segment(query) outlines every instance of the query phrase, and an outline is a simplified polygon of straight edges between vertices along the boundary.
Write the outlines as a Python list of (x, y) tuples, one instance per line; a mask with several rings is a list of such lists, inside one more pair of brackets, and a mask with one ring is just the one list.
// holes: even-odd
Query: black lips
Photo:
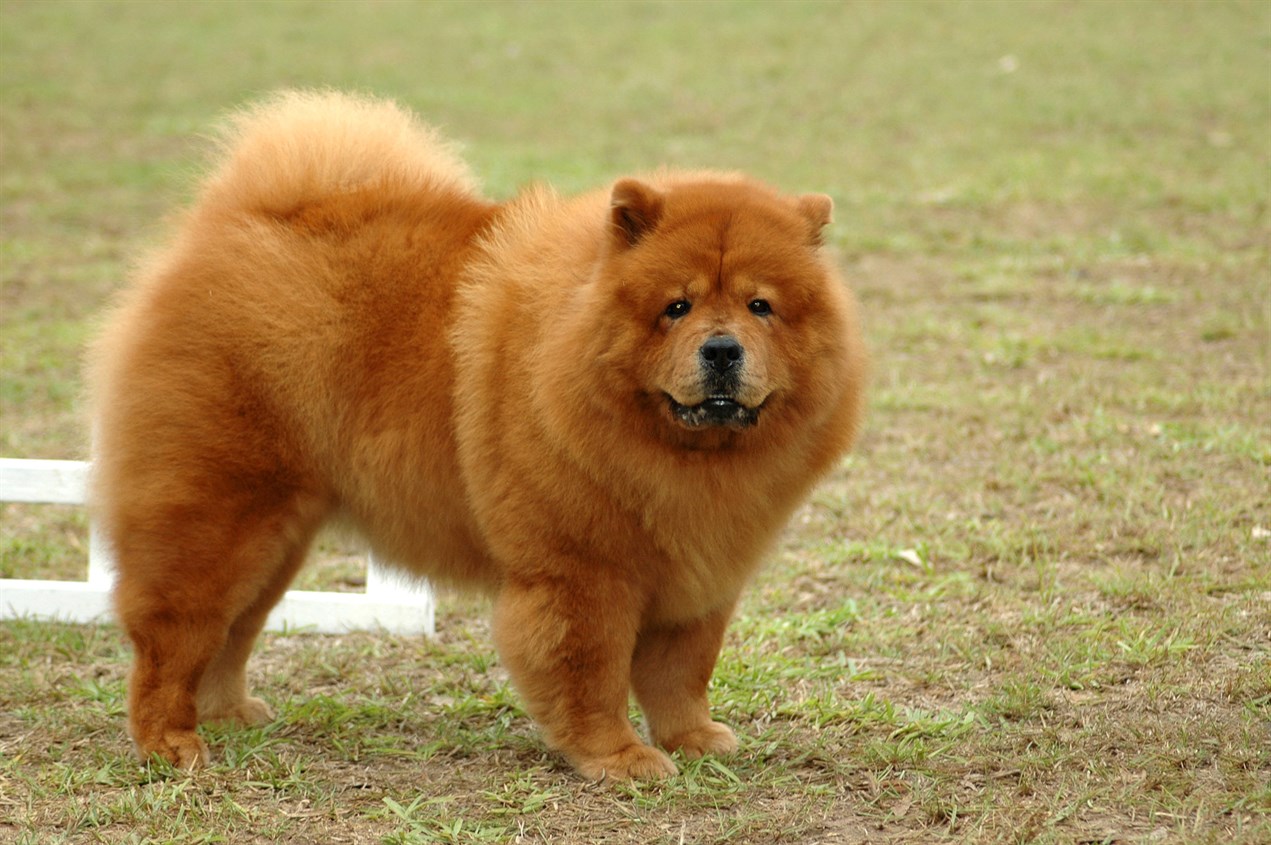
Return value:
[(690, 406), (682, 405), (673, 399), (669, 399), (672, 412), (679, 421), (690, 428), (699, 428), (716, 426), (737, 429), (747, 428), (757, 423), (760, 408), (749, 408), (734, 400), (726, 397), (712, 397), (700, 403)]

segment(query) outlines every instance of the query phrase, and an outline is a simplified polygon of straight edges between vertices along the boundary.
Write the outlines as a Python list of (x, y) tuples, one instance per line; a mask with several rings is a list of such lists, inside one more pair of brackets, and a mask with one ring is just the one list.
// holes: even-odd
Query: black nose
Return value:
[(743, 348), (737, 340), (730, 336), (716, 336), (710, 338), (701, 346), (699, 353), (705, 365), (719, 373), (723, 373), (738, 364), (743, 357)]

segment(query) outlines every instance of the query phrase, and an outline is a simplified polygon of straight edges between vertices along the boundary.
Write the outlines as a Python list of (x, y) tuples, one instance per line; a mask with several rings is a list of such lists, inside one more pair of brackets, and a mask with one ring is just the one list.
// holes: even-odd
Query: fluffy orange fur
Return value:
[[(195, 727), (202, 720), (262, 721), (272, 717), (265, 703), (248, 695), (244, 665), (267, 614), (292, 580), (319, 525), (338, 517), (355, 525), (380, 557), (419, 575), (486, 590), (494, 597), (495, 644), (523, 700), (549, 741), (586, 777), (649, 777), (676, 771), (664, 749), (696, 755), (735, 749), (733, 731), (710, 718), (706, 691), (734, 603), (776, 534), (810, 487), (848, 449), (857, 428), (865, 368), (851, 297), (818, 247), (831, 202), (819, 194), (792, 198), (738, 174), (661, 172), (571, 199), (537, 187), (502, 205), (482, 199), (466, 167), (436, 134), (390, 103), (332, 94), (287, 93), (233, 119), (222, 158), (172, 237), (131, 286), (90, 355), (96, 449), (93, 507), (118, 560), (117, 612), (136, 649), (128, 703), (137, 751), (191, 767), (209, 758)], [(648, 745), (626, 718), (632, 692), (647, 718)]]

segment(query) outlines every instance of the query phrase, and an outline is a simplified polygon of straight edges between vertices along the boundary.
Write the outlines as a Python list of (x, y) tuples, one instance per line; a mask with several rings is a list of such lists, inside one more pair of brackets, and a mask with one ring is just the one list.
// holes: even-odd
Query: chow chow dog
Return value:
[[(263, 721), (271, 709), (248, 691), (244, 665), (268, 613), (292, 581), (319, 526), (338, 518), (365, 536), (377, 556), (414, 574), (490, 593), (497, 653), (546, 741), (587, 778), (646, 778), (676, 773), (669, 751), (694, 756), (735, 750), (733, 730), (711, 719), (706, 690), (738, 595), (795, 507), (850, 446), (858, 427), (865, 366), (852, 297), (819, 245), (833, 205), (825, 195), (788, 196), (741, 174), (657, 171), (570, 198), (538, 185), (505, 202), (488, 201), (450, 145), (393, 103), (327, 92), (288, 92), (238, 114), (227, 123), (221, 155), (166, 243), (142, 265), (89, 354), (95, 448), (92, 506), (117, 559), (116, 611), (136, 651), (129, 689), (129, 727), (138, 752), (190, 767), (209, 760), (200, 720)], [(627, 719), (631, 693), (646, 716), (647, 743)]]

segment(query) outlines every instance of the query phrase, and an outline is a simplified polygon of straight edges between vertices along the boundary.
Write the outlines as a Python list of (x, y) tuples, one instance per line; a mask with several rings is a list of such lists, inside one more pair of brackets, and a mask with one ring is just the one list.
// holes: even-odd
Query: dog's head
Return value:
[(824, 195), (783, 196), (763, 185), (730, 176), (659, 184), (623, 179), (613, 187), (609, 211), (611, 230), (596, 282), (606, 300), (598, 308), (609, 322), (600, 357), (605, 370), (617, 373), (638, 403), (680, 442), (692, 442), (692, 433), (703, 433), (703, 444), (720, 440), (705, 433), (763, 428), (767, 417), (796, 414), (833, 399), (826, 389), (842, 379), (849, 329), (845, 291), (820, 254), (821, 232), (830, 219), (832, 202)]

